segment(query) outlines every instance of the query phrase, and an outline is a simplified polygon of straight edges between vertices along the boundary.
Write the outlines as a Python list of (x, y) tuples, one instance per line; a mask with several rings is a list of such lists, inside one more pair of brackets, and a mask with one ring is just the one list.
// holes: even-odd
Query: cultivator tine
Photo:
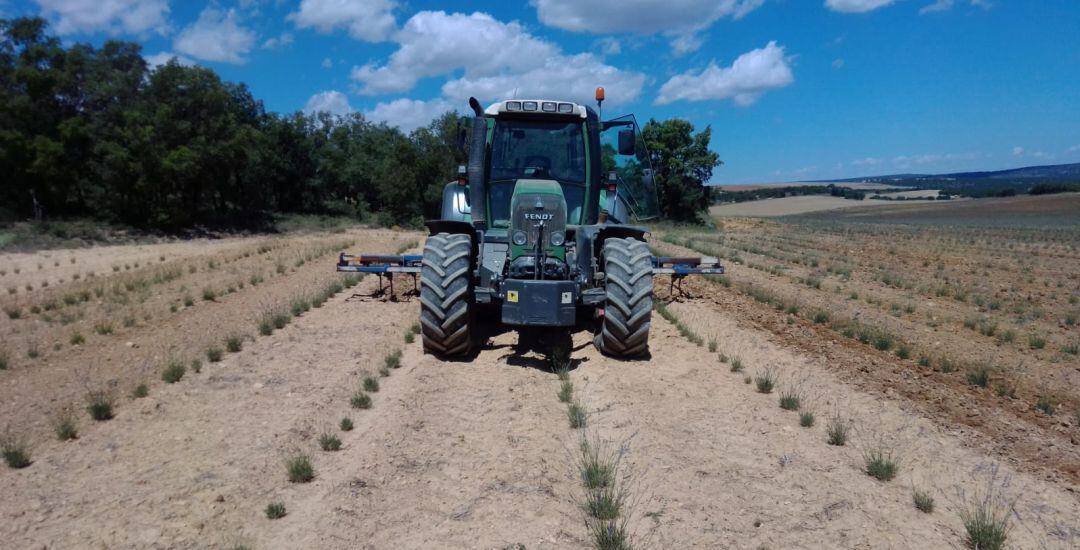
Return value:
[(337, 272), (348, 272), (371, 273), (377, 275), (379, 279), (379, 288), (374, 296), (383, 296), (386, 292), (383, 282), (383, 277), (387, 279), (389, 290), (389, 299), (394, 302), (397, 298), (394, 287), (394, 274), (406, 274), (411, 275), (413, 282), (413, 290), (406, 295), (418, 295), (417, 275), (421, 272), (422, 256), (418, 255), (356, 255), (341, 253), (336, 268)]
[(682, 287), (683, 280), (689, 275), (718, 275), (726, 273), (724, 267), (720, 265), (718, 259), (711, 257), (653, 257), (653, 275), (669, 275), (669, 296), (675, 296), (677, 291), (679, 296), (689, 298), (690, 296)]

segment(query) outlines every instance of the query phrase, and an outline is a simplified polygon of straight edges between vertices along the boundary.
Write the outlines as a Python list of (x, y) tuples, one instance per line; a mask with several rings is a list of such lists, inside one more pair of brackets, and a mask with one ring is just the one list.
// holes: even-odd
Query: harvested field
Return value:
[[(331, 270), (338, 249), (416, 250), (422, 234), (374, 230), (195, 243), (148, 268), (143, 257), (157, 258), (153, 245), (137, 254), (141, 267), (102, 273), (3, 297), (23, 314), (0, 320), (3, 348), (10, 350), (11, 366), (0, 372), (0, 405), (6, 429), (27, 439), (33, 464), (23, 469), (0, 469), (0, 533), (12, 547), (223, 548), (585, 548), (593, 546), (582, 520), (583, 489), (574, 463), (583, 437), (622, 449), (621, 478), (628, 492), (626, 517), (637, 548), (960, 547), (965, 535), (959, 513), (976, 491), (994, 483), (1013, 506), (1011, 546), (1069, 548), (1080, 542), (1079, 427), (1069, 424), (1080, 376), (1075, 357), (1060, 350), (1077, 329), (1064, 323), (1078, 289), (1076, 230), (1036, 232), (879, 226), (728, 220), (720, 233), (659, 228), (654, 245), (665, 252), (700, 251), (724, 256), (731, 272), (725, 279), (687, 281), (690, 297), (669, 295), (666, 281), (656, 281), (657, 298), (672, 321), (654, 314), (650, 360), (621, 362), (596, 354), (587, 331), (572, 334), (568, 379), (585, 413), (585, 430), (571, 430), (547, 356), (551, 342), (529, 349), (511, 332), (487, 332), (476, 355), (464, 361), (438, 361), (405, 337), (419, 312), (415, 297), (393, 302), (373, 295), (376, 279), (311, 300), (341, 278)], [(888, 483), (865, 474), (864, 453), (881, 447), (897, 452), (900, 474)], [(895, 337), (888, 350), (847, 337), (830, 322), (853, 318)], [(95, 423), (83, 410), (88, 388), (113, 392), (115, 419)], [(1017, 330), (1015, 341), (1001, 343), (963, 325), (975, 313)], [(967, 384), (964, 370), (941, 372), (945, 356), (964, 366), (993, 365), (990, 389)], [(79, 434), (74, 440), (57, 441), (51, 420), (63, 405), (75, 407)], [(291, 484), (284, 461), (299, 452), (310, 455), (314, 479)], [(291, 309), (299, 301), (310, 305), (264, 336), (259, 325), (266, 313)], [(816, 414), (816, 424), (801, 428), (799, 413), (777, 406), (781, 395), (799, 396), (799, 410)], [(912, 505), (913, 486), (936, 497), (936, 511), (928, 516)], [(379, 378), (367, 409), (351, 403), (365, 377)], [(833, 416), (851, 430), (844, 447), (825, 442)], [(160, 370), (177, 357), (190, 367), (176, 383), (163, 382)], [(242, 337), (242, 348), (210, 363), (206, 350), (225, 346), (228, 335)], [(777, 386), (767, 395), (744, 381), (767, 373)], [(322, 451), (317, 440), (336, 431), (341, 450)], [(1056, 400), (1053, 417), (1035, 409), (1048, 390)], [(1014, 396), (997, 397), (992, 388), (999, 381), (1015, 382)], [(264, 510), (271, 503), (282, 503), (284, 516), (270, 520)], [(1048, 340), (1041, 350), (1024, 346), (1035, 332)], [(897, 356), (899, 342), (910, 344), (910, 359)], [(139, 382), (149, 386), (146, 398), (131, 395)], [(93, 328), (111, 320), (113, 332), (99, 335)], [(916, 362), (923, 351), (933, 358), (930, 368)], [(354, 424), (348, 432), (336, 428), (344, 416)], [(399, 368), (387, 358), (400, 349)], [(69, 343), (76, 330), (86, 342)]]
[(852, 208), (873, 209), (892, 204), (884, 201), (852, 200), (824, 195), (807, 195), (717, 205), (710, 207), (710, 214), (715, 217), (775, 217)]

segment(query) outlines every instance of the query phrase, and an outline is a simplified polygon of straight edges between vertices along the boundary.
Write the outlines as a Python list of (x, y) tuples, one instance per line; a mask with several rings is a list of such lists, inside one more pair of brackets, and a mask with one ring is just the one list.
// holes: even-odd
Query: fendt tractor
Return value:
[[(653, 274), (667, 274), (679, 279), (690, 274), (719, 274), (725, 271), (713, 258), (655, 258), (646, 243), (648, 229), (627, 223), (651, 219), (658, 209), (649, 156), (632, 114), (603, 122), (593, 108), (565, 101), (511, 99), (483, 108), (474, 97), (469, 100), (474, 116), (462, 119), (461, 146), (468, 146), (468, 165), (459, 167), (459, 178), (444, 187), (441, 219), (425, 222), (429, 232), (422, 256), (340, 255), (338, 271), (368, 272), (390, 277), (403, 273), (419, 275), (420, 320), (424, 350), (445, 357), (465, 355), (473, 346), (474, 326), (478, 319), (501, 323), (520, 331), (533, 327), (588, 327), (595, 333), (594, 343), (602, 353), (623, 359), (646, 355), (653, 298)], [(600, 108), (605, 93), (598, 87), (596, 99)]]

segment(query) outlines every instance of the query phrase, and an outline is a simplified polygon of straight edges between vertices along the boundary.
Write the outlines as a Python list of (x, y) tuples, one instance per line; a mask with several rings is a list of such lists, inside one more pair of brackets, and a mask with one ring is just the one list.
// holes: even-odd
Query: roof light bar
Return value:
[(558, 113), (573, 113), (574, 109), (574, 105), (570, 103), (558, 103)]
[(538, 105), (536, 101), (526, 101), (522, 102), (523, 110), (526, 111), (535, 111), (538, 109)]
[(557, 106), (555, 102), (546, 102), (546, 101), (541, 104), (541, 110), (545, 112), (556, 112)]
[(517, 111), (521, 110), (521, 101), (507, 101), (505, 104), (505, 110), (510, 111)]

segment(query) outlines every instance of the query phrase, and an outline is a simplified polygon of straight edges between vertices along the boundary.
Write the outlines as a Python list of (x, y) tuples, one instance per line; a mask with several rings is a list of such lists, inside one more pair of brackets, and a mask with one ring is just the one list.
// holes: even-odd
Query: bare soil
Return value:
[[(23, 316), (0, 320), (0, 348), (11, 350), (12, 367), (0, 373), (0, 409), (7, 430), (29, 439), (34, 463), (25, 469), (0, 469), (0, 535), (11, 548), (229, 548), (242, 543), (254, 548), (555, 548), (590, 547), (579, 506), (583, 497), (574, 462), (582, 436), (625, 448), (623, 473), (630, 495), (629, 526), (638, 548), (948, 548), (964, 544), (958, 509), (990, 482), (1016, 503), (1010, 542), (1016, 548), (1071, 548), (1080, 542), (1080, 503), (1074, 478), (1031, 459), (1028, 446), (1072, 446), (1036, 422), (1032, 432), (1002, 446), (971, 424), (954, 424), (924, 400), (957, 395), (932, 392), (922, 399), (906, 385), (890, 386), (888, 376), (904, 377), (894, 358), (784, 315), (732, 288), (702, 281), (689, 284), (691, 298), (669, 296), (666, 281), (657, 281), (657, 295), (689, 330), (718, 343), (717, 353), (687, 341), (673, 325), (654, 314), (650, 360), (616, 361), (597, 354), (586, 331), (573, 334), (571, 379), (589, 415), (585, 432), (568, 428), (565, 405), (556, 400), (559, 383), (540, 350), (519, 347), (516, 332), (488, 333), (476, 355), (462, 361), (439, 361), (403, 338), (419, 314), (415, 297), (392, 301), (372, 295), (379, 282), (370, 277), (266, 337), (255, 332), (259, 316), (333, 280), (333, 256), (342, 248), (391, 252), (423, 239), (421, 234), (357, 229), (344, 233), (192, 244), (186, 253), (171, 249), (162, 262), (156, 249), (103, 251), (91, 256), (99, 264), (177, 262), (182, 276), (146, 286), (32, 314), (30, 307), (80, 291), (86, 278), (14, 295)], [(401, 349), (403, 366), (382, 379), (371, 409), (353, 409), (348, 402), (365, 376), (375, 376), (386, 355)], [(897, 451), (901, 470), (896, 479), (882, 483), (864, 474), (863, 453), (882, 444)], [(81, 409), (88, 386), (115, 390), (116, 418), (94, 423)], [(77, 407), (80, 438), (56, 442), (48, 417), (63, 404)], [(312, 483), (289, 483), (284, 460), (297, 450), (311, 455), (316, 473)], [(798, 414), (778, 407), (778, 393), (796, 389), (818, 420), (812, 428), (799, 427)], [(201, 371), (168, 385), (158, 376), (165, 361), (202, 357)], [(210, 364), (202, 353), (229, 335), (246, 336), (243, 350)], [(851, 440), (843, 448), (826, 444), (825, 424), (835, 414), (853, 426)], [(913, 486), (933, 492), (938, 508), (928, 516), (912, 507)], [(774, 393), (761, 394), (743, 379), (769, 370), (779, 381)], [(140, 312), (131, 328), (118, 321), (112, 334), (93, 333), (94, 322)], [(134, 275), (97, 268), (94, 284), (128, 283)], [(316, 439), (325, 432), (337, 432), (344, 446), (337, 452), (320, 451)], [(272, 521), (262, 511), (269, 502), (284, 502), (288, 515)], [(149, 384), (149, 397), (135, 399), (128, 394), (139, 381)], [(356, 429), (343, 433), (335, 427), (342, 416), (353, 419)], [(202, 289), (225, 290), (224, 297), (202, 301)], [(43, 352), (34, 360), (25, 355), (31, 337)], [(67, 343), (73, 329), (86, 334), (85, 344)], [(732, 356), (745, 365), (742, 374), (730, 371)], [(60, 313), (83, 311), (62, 325)], [(265, 281), (237, 288), (255, 274)], [(760, 271), (732, 265), (731, 273)]]

